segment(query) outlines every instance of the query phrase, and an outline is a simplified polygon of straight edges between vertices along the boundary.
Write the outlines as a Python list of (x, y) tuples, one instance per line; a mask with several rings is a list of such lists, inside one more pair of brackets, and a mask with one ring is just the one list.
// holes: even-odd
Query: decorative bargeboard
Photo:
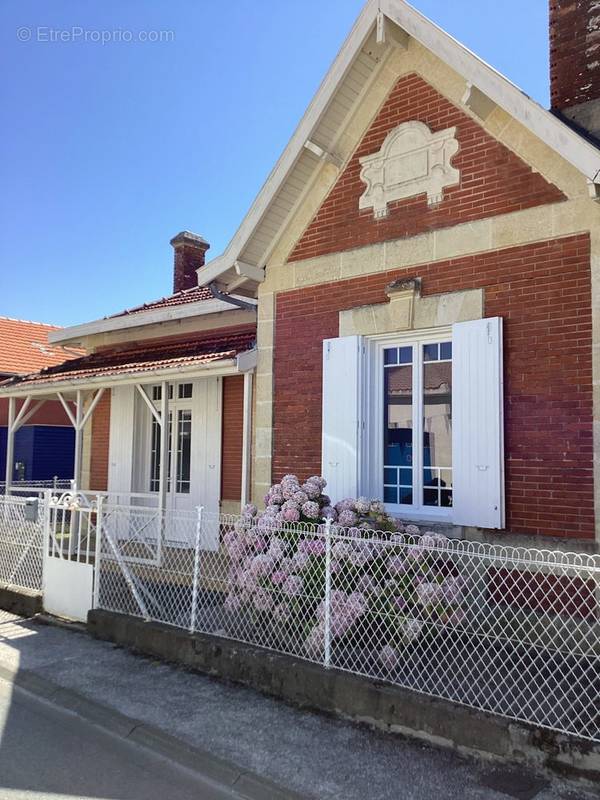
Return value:
[(418, 121), (410, 121), (395, 128), (387, 136), (378, 152), (360, 158), (361, 169), (360, 178), (367, 186), (359, 201), (360, 210), (372, 208), (376, 219), (388, 216), (388, 203), (427, 192), (428, 206), (442, 202), (444, 187), (456, 185), (460, 180), (460, 171), (451, 165), (451, 159), (458, 152), (459, 144), (455, 137), (456, 127), (432, 133), (427, 125)]

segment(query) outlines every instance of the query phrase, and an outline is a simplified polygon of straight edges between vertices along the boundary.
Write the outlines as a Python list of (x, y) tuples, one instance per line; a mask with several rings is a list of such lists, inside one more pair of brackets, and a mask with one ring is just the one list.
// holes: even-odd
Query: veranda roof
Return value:
[(8, 393), (18, 387), (24, 389), (75, 382), (79, 383), (100, 378), (121, 377), (149, 373), (166, 369), (175, 370), (216, 364), (217, 362), (235, 359), (238, 355), (254, 348), (256, 335), (254, 330), (239, 332), (223, 333), (211, 337), (205, 336), (201, 338), (140, 344), (126, 350), (100, 351), (25, 375), (15, 376), (1, 385), (0, 393)]

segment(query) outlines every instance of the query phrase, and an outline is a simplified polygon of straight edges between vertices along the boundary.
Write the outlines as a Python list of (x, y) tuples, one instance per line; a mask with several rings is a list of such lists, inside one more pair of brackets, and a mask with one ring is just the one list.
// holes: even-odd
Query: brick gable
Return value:
[[(399, 79), (337, 182), (293, 250), (288, 260), (295, 261), (341, 251), (381, 241), (411, 236), (431, 230), (567, 199), (563, 193), (533, 170), (516, 155), (489, 135), (471, 118), (447, 100), (417, 74), (410, 74)], [(440, 205), (428, 207), (425, 194), (390, 204), (388, 217), (375, 221), (371, 208), (359, 212), (358, 201), (366, 186), (361, 182), (359, 158), (377, 151), (388, 133), (400, 124), (412, 120), (425, 122), (434, 132), (455, 126), (460, 149), (451, 162), (461, 173), (460, 185), (444, 189), (444, 199)]]
[(594, 538), (592, 405), (590, 243), (587, 234), (489, 252), (285, 292), (276, 297), (273, 479), (277, 480), (288, 471), (304, 477), (321, 471), (321, 418), (322, 340), (339, 335), (339, 310), (386, 301), (384, 286), (398, 277), (422, 277), (424, 295), (482, 287), (485, 294), (485, 316), (502, 316), (504, 320), (505, 428), (507, 528), (516, 533)]

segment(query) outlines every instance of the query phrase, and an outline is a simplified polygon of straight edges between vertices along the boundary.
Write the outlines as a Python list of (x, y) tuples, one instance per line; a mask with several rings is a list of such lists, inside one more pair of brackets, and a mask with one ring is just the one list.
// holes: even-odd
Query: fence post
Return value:
[(97, 507), (96, 520), (96, 535), (94, 557), (94, 574), (93, 589), (92, 608), (98, 608), (100, 581), (101, 555), (101, 543), (103, 519), (103, 496), (97, 495), (96, 503)]
[(332, 518), (327, 518), (325, 524), (325, 572), (324, 627), (324, 665), (326, 668), (331, 666), (331, 549), (331, 526)]
[(197, 512), (195, 550), (193, 575), (192, 596), (191, 609), (190, 626), (189, 630), (191, 634), (195, 631), (197, 619), (198, 590), (200, 570), (200, 564), (201, 542), (203, 514), (204, 506), (197, 506)]

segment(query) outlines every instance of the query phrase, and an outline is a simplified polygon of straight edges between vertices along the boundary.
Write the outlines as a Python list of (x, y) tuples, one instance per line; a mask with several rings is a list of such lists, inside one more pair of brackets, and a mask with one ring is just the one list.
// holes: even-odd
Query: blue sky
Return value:
[[(106, 0), (84, 3), (79, 0), (3, 0), (0, 10), (0, 111), (2, 118), (0, 183), (0, 314), (67, 325), (94, 319), (171, 292), (172, 252), (168, 239), (184, 228), (200, 233), (211, 242), (210, 257), (218, 255), (227, 243), (284, 146), (363, 4), (359, 0), (233, 0), (227, 5), (206, 0)], [(414, 0), (414, 5), (547, 107), (548, 103), (547, 0)], [(95, 40), (105, 31), (120, 31), (121, 40), (103, 44)], [(163, 30), (163, 42), (136, 41), (139, 34), (151, 36)], [(49, 41), (62, 35), (71, 41)]]

